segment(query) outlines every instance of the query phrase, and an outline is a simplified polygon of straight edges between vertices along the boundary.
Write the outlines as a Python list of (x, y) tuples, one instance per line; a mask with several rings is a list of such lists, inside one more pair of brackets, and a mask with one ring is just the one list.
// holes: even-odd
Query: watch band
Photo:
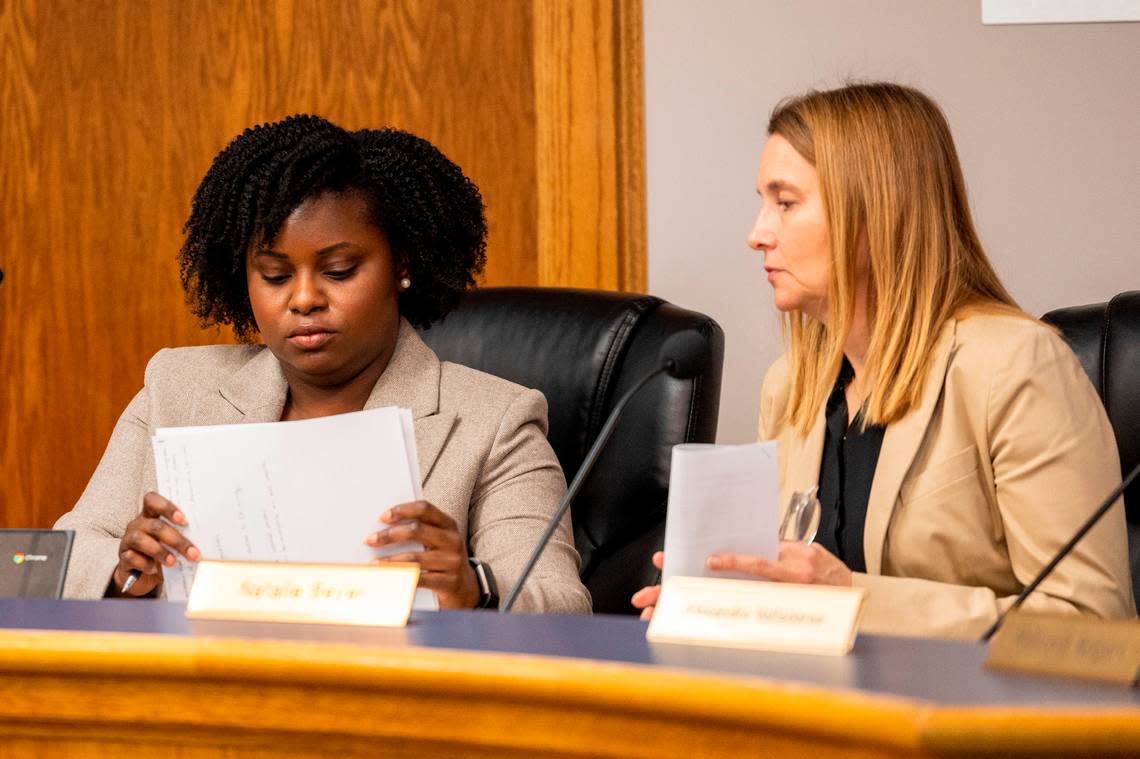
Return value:
[(499, 605), (499, 595), (494, 576), (489, 565), (473, 557), (469, 557), (469, 562), (474, 571), (480, 591), (480, 600), (475, 609), (497, 609)]

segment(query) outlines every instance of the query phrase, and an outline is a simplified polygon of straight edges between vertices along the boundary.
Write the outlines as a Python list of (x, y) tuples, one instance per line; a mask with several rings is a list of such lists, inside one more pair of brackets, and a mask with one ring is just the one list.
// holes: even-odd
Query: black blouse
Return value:
[(879, 426), (862, 427), (860, 411), (849, 426), (845, 389), (855, 375), (851, 366), (845, 358), (826, 407), (826, 428), (819, 480), (819, 497), (822, 509), (817, 542), (838, 557), (853, 571), (864, 572), (866, 567), (863, 545), (864, 527), (868, 501), (885, 429)]

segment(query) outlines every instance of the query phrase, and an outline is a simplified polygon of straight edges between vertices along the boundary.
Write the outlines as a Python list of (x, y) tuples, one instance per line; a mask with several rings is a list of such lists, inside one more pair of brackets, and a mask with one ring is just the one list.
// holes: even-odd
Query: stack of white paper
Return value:
[[(382, 552), (363, 544), (366, 536), (380, 528), (379, 515), (390, 506), (422, 498), (412, 419), (409, 410), (389, 407), (302, 421), (158, 429), (153, 438), (158, 492), (181, 507), (190, 525), (182, 530), (201, 551), (203, 559), (347, 563), (365, 563), (377, 556), (422, 548), (417, 543), (389, 547)], [(169, 600), (186, 600), (193, 579), (195, 564), (181, 560), (176, 567), (164, 569), (166, 595)], [(433, 593), (417, 594), (417, 607), (434, 604)]]
[(743, 577), (740, 573), (714, 572), (706, 568), (706, 558), (715, 553), (735, 553), (774, 559), (778, 556), (778, 471), (776, 442), (771, 441), (744, 445), (685, 444), (673, 447), (665, 540), (664, 580), (672, 576)]

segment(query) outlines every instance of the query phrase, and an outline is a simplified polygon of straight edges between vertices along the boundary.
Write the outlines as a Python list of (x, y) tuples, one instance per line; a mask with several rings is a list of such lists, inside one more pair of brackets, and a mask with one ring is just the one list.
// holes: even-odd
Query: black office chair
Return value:
[(586, 290), (518, 287), (476, 289), (442, 321), (419, 333), (442, 359), (476, 368), (544, 392), (549, 405), (549, 439), (568, 480), (572, 479), (616, 400), (639, 379), (656, 367), (662, 342), (675, 333), (692, 330), (707, 339), (711, 359), (702, 375), (683, 382), (663, 375), (647, 385), (635, 396), (571, 509), (576, 545), (582, 559), (581, 578), (591, 593), (596, 613), (633, 613), (629, 598), (637, 589), (656, 580), (649, 558), (663, 543), (672, 445), (715, 440), (723, 358), (723, 332), (716, 322), (707, 316), (679, 308), (652, 296)]
[[(1140, 290), (1115, 295), (1109, 302), (1054, 310), (1044, 315), (1043, 320), (1056, 326), (1077, 356), (1101, 398), (1114, 431), (1121, 459), (1122, 475), (1127, 474), (1140, 462)], [(1136, 598), (1140, 600), (1140, 478), (1124, 492), (1133, 590)]]

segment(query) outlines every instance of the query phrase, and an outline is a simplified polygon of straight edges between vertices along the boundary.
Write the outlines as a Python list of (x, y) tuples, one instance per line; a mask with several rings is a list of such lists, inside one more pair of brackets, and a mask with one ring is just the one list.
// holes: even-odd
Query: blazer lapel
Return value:
[(897, 502), (900, 488), (921, 443), (941, 394), (954, 342), (956, 320), (949, 320), (944, 326), (934, 349), (935, 354), (923, 390), (920, 404), (902, 419), (889, 425), (885, 432), (868, 502), (864, 533), (864, 553), (868, 575), (881, 573), (883, 548), (887, 529)]
[[(397, 343), (388, 365), (373, 389), (365, 405), (366, 409), (390, 406), (407, 407), (412, 411), (422, 482), (426, 480), (450, 434), (456, 420), (455, 413), (439, 413), (440, 362), (435, 354), (422, 340), (406, 320), (401, 320)], [(269, 350), (263, 348), (237, 371), (220, 384), (216, 392), (208, 393), (197, 399), (191, 415), (193, 425), (274, 422), (280, 419), (289, 388), (278, 361)]]
[(414, 424), (417, 453), (421, 474), (421, 484), (425, 484), (438, 457), (450, 435), (456, 420), (456, 415), (452, 413), (442, 413), (416, 420)]
[(395, 349), (387, 367), (374, 387), (366, 404), (366, 409), (390, 406), (409, 408), (413, 415), (417, 453), (421, 474), (421, 483), (426, 481), (456, 421), (455, 413), (439, 413), (439, 393), (441, 374), (441, 366), (437, 356), (422, 340), (406, 320), (402, 319)]
[(202, 425), (270, 422), (279, 421), (285, 403), (288, 387), (276, 357), (268, 349), (263, 347), (237, 371), (220, 383), (216, 391), (205, 394), (197, 399), (191, 415), (194, 424)]
[(783, 475), (780, 480), (778, 511), (781, 523), (794, 491), (805, 492), (818, 484), (826, 426), (826, 411), (821, 410), (815, 423), (805, 437), (800, 437), (793, 429), (788, 432), (780, 451), (784, 458)]

